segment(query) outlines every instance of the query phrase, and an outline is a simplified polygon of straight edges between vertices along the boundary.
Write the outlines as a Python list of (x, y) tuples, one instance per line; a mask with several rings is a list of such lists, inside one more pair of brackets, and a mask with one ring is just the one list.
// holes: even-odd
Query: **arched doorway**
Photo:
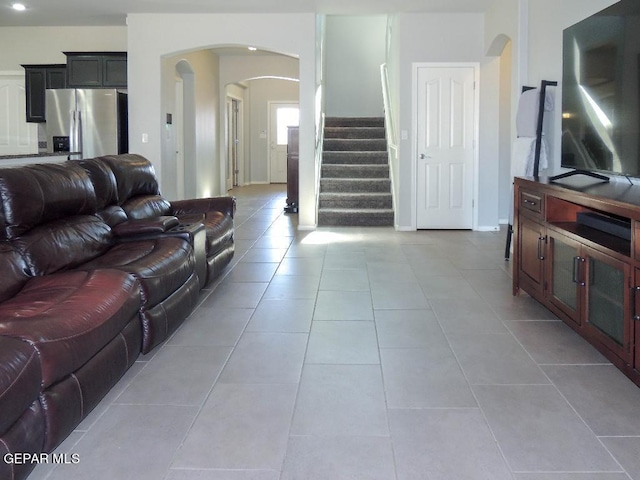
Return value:
[(512, 189), (511, 166), (512, 134), (515, 117), (515, 106), (512, 101), (513, 83), (512, 41), (508, 36), (501, 34), (496, 36), (487, 51), (487, 56), (499, 57), (499, 120), (498, 133), (499, 143), (498, 147), (499, 157), (499, 216), (501, 223), (506, 223), (510, 215)]

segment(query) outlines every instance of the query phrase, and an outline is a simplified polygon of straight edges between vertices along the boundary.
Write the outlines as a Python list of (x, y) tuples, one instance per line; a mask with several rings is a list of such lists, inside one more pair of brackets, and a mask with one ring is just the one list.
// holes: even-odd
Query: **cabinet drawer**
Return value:
[(544, 210), (544, 196), (536, 193), (529, 192), (525, 190), (520, 190), (519, 208), (523, 211), (532, 213), (537, 217), (542, 217)]

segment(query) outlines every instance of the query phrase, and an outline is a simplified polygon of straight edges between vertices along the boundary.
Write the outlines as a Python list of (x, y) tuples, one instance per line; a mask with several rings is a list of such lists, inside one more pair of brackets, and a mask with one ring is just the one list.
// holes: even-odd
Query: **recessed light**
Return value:
[(11, 6), (14, 10), (18, 11), (22, 11), (26, 10), (26, 6), (24, 4), (18, 3), (13, 3)]
[(254, 47), (250, 46), (249, 48), (248, 46), (248, 50), (252, 51), (256, 51), (257, 49), (257, 47)]

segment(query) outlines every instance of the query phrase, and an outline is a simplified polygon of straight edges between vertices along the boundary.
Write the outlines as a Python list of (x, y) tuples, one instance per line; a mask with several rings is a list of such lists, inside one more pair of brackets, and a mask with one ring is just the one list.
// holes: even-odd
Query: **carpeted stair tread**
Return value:
[(363, 139), (385, 139), (385, 131), (384, 127), (326, 127), (324, 133), (324, 138)]
[(386, 192), (390, 191), (390, 179), (328, 179), (320, 178), (320, 192), (347, 192), (351, 193), (360, 192)]
[(362, 192), (354, 193), (332, 192), (324, 192), (319, 194), (319, 208), (324, 209), (392, 209), (392, 197), (390, 192), (380, 192), (374, 193)]
[(374, 139), (358, 138), (354, 139), (348, 138), (325, 138), (323, 144), (323, 151), (382, 151), (386, 152), (387, 148), (387, 143), (385, 138), (378, 139)]
[(388, 226), (393, 225), (394, 213), (392, 209), (324, 209), (318, 212), (318, 217), (319, 224), (329, 226)]
[(326, 117), (324, 123), (326, 128), (327, 127), (356, 126), (365, 127), (384, 127), (384, 117)]
[(388, 164), (322, 164), (322, 178), (389, 178), (389, 168)]
[(384, 164), (388, 164), (387, 151), (360, 152), (356, 151), (324, 151), (323, 156), (323, 164)]

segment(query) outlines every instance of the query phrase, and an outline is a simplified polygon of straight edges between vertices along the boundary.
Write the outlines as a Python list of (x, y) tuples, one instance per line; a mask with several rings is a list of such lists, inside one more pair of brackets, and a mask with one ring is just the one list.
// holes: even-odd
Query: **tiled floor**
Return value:
[(31, 479), (150, 480), (389, 480), (640, 480), (640, 390), (570, 329), (530, 298), (511, 296), (510, 264), (503, 260), (504, 234), (496, 233), (423, 231), (402, 233), (386, 228), (331, 228), (310, 232), (297, 231), (295, 215), (283, 215), (285, 193), (280, 185), (238, 188), (237, 249), (232, 270), (203, 293), (201, 305), (166, 343), (138, 361), (99, 406), (59, 448), (58, 453), (79, 453), (80, 464), (37, 468)]

